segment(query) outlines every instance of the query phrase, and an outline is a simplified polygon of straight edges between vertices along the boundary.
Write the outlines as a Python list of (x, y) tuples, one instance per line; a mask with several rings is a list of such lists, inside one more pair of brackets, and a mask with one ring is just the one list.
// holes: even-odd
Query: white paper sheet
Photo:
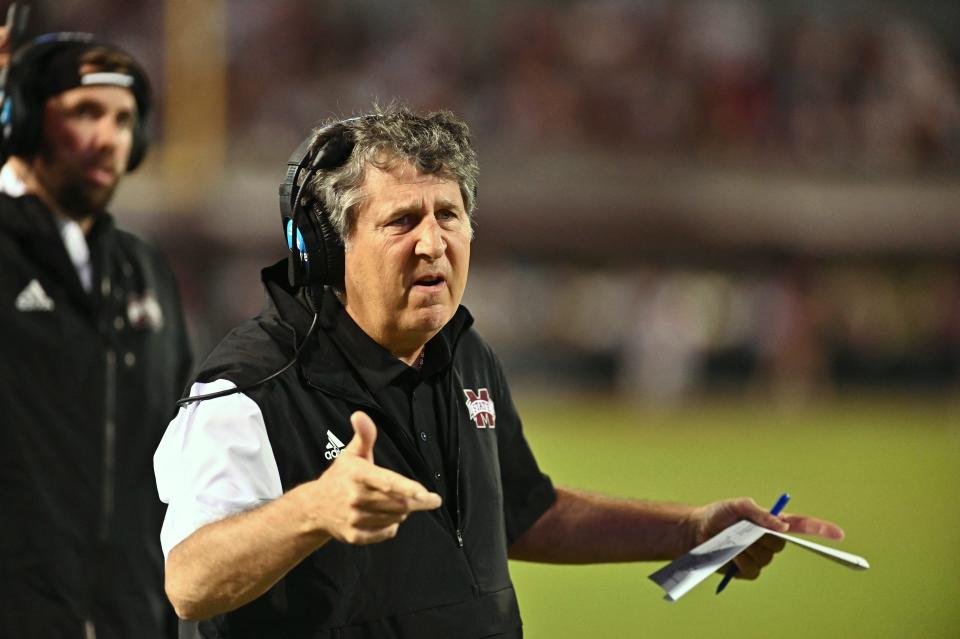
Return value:
[(648, 576), (666, 592), (665, 599), (669, 601), (677, 600), (765, 534), (769, 534), (779, 537), (853, 569), (864, 570), (869, 568), (869, 564), (864, 558), (789, 535), (773, 531), (744, 520), (734, 524), (680, 558)]

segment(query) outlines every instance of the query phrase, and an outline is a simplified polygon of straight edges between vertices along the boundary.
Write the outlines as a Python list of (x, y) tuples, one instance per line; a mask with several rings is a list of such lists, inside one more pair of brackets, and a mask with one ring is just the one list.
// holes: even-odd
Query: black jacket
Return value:
[(162, 589), (162, 558), (158, 537), (163, 514), (152, 475), (152, 456), (189, 372), (190, 360), (182, 313), (173, 275), (158, 252), (130, 234), (117, 230), (108, 215), (98, 220), (88, 237), (93, 267), (93, 292), (86, 294), (68, 256), (51, 213), (37, 198), (0, 196), (0, 405), (0, 637), (84, 637), (92, 628), (98, 639), (169, 636), (175, 620)]
[[(438, 412), (451, 440), (449, 465), (456, 478), (447, 490), (449, 504), (431, 512), (415, 513), (400, 526), (398, 536), (380, 544), (357, 546), (331, 541), (309, 556), (266, 594), (242, 608), (200, 625), (202, 635), (210, 637), (307, 638), (455, 637), (460, 639), (521, 636), (520, 618), (507, 563), (507, 546), (539, 518), (556, 498), (550, 480), (540, 472), (525, 439), (502, 372), (492, 350), (471, 327), (472, 319), (463, 307), (426, 348), (445, 355), (446, 366), (424, 382), (434, 385)], [(365, 410), (379, 427), (373, 456), (377, 463), (436, 489), (434, 478), (412, 438), (377, 402), (329, 335), (333, 322), (352, 321), (329, 290), (325, 295), (315, 341), (307, 345), (296, 364), (278, 378), (247, 391), (262, 413), (284, 491), (320, 475), (331, 464), (329, 431), (342, 443), (354, 436), (348, 417), (354, 410)], [(288, 361), (306, 332), (312, 315), (286, 288), (286, 272), (282, 264), (264, 271), (269, 300), (260, 316), (239, 326), (220, 344), (202, 368), (198, 381), (227, 379), (241, 386), (262, 378)], [(488, 414), (468, 414), (468, 390), (490, 401)]]

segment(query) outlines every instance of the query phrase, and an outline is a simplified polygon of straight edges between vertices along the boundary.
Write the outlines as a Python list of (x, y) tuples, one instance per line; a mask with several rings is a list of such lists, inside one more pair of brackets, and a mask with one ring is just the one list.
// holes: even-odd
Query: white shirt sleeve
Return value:
[[(168, 505), (160, 536), (165, 559), (172, 548), (203, 526), (278, 498), (282, 493), (279, 472), (267, 434), (262, 414), (256, 403), (243, 393), (238, 393), (210, 400), (195, 402), (181, 408), (169, 425), (154, 455), (154, 467), (160, 499)], [(234, 384), (226, 380), (217, 380), (206, 384), (198, 383), (192, 386), (190, 395), (196, 395), (235, 388)]]

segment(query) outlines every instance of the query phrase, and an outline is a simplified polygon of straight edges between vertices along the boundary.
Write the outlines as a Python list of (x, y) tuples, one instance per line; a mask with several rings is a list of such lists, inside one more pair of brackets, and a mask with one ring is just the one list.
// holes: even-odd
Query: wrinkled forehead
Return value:
[(417, 179), (429, 175), (411, 159), (403, 157), (395, 153), (380, 152), (374, 162), (367, 162), (366, 167), (365, 176), (378, 172), (383, 173), (387, 173), (400, 180), (408, 181)]
[(374, 204), (379, 203), (396, 206), (404, 206), (408, 200), (412, 202), (421, 200), (425, 197), (449, 207), (463, 208), (463, 202), (458, 183), (452, 178), (440, 173), (427, 173), (411, 161), (394, 155), (386, 157), (381, 161), (366, 164), (363, 179), (360, 186), (359, 204)]
[(397, 179), (405, 182), (422, 181), (449, 182), (458, 186), (457, 178), (442, 165), (439, 170), (429, 171), (423, 169), (414, 158), (409, 157), (393, 149), (381, 149), (370, 152), (363, 160), (363, 176), (362, 183), (366, 184), (372, 175), (387, 173)]

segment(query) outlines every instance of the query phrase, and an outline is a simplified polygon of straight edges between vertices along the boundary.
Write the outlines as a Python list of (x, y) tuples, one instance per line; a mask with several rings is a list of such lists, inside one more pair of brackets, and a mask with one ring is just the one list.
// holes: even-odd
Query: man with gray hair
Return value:
[[(161, 539), (166, 557), (166, 591), (181, 618), (202, 620), (197, 630), (203, 637), (521, 637), (521, 623), (507, 558), (571, 563), (674, 558), (743, 517), (774, 529), (840, 536), (834, 524), (800, 516), (774, 517), (746, 498), (693, 507), (643, 501), (614, 500), (555, 486), (540, 470), (526, 440), (501, 367), (460, 303), (467, 282), (478, 169), (466, 126), (447, 111), (422, 116), (397, 106), (320, 128), (292, 156), (281, 191), (281, 215), (291, 257), (262, 273), (267, 294), (265, 310), (230, 333), (209, 358), (154, 456), (160, 497), (169, 504)], [(751, 578), (771, 559), (778, 542), (763, 540), (737, 558), (741, 576)]]

